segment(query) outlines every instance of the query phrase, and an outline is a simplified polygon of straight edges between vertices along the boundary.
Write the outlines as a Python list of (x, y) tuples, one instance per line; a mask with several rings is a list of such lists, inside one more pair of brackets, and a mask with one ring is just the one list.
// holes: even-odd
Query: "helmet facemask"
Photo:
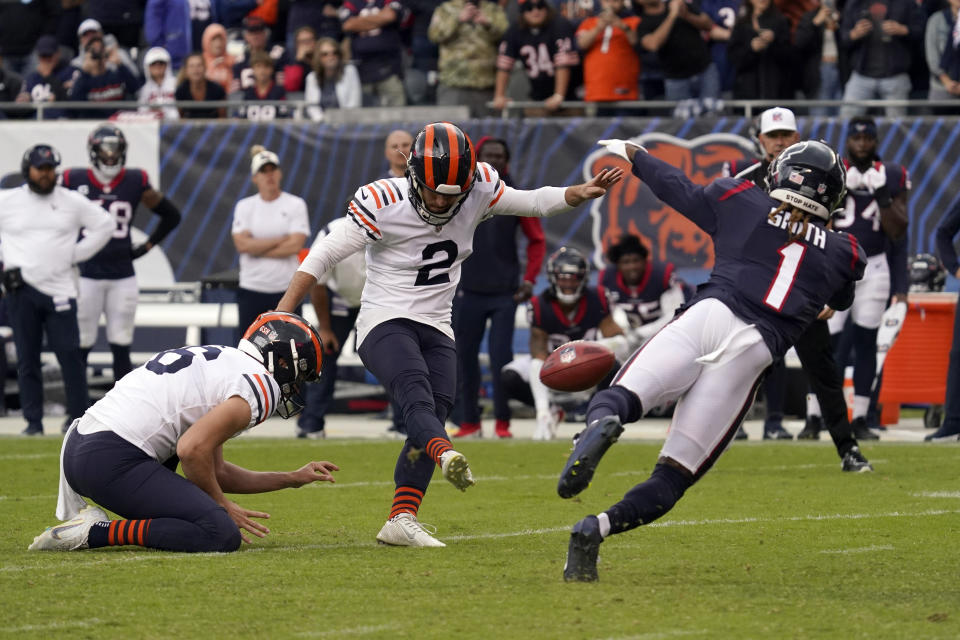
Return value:
[[(419, 217), (429, 224), (439, 228), (448, 223), (458, 214), (464, 201), (475, 184), (477, 168), (476, 154), (472, 143), (467, 135), (453, 124), (443, 122), (426, 125), (416, 136), (407, 163), (407, 176), (409, 187), (409, 197)], [(447, 210), (442, 212), (434, 212), (426, 205), (426, 192), (454, 198)]]
[[(585, 257), (578, 251), (574, 249), (563, 247), (550, 256), (547, 267), (548, 278), (550, 285), (549, 290), (551, 295), (562, 304), (569, 306), (574, 304), (580, 300), (587, 286), (589, 267)], [(579, 279), (573, 292), (565, 292), (561, 285), (571, 278)]]
[(98, 175), (108, 181), (113, 180), (123, 169), (125, 165), (127, 145), (125, 138), (120, 130), (114, 127), (103, 127), (95, 130), (88, 141), (88, 151), (92, 167)]
[[(459, 212), (464, 201), (472, 188), (473, 183), (461, 194), (458, 186), (442, 184), (438, 186), (436, 190), (432, 190), (417, 181), (416, 173), (408, 168), (407, 174), (409, 185), (409, 196), (414, 207), (420, 217), (427, 223), (433, 226), (441, 227), (451, 221)], [(438, 213), (431, 211), (426, 205), (422, 196), (421, 189), (426, 189), (442, 195), (460, 195), (446, 212)]]

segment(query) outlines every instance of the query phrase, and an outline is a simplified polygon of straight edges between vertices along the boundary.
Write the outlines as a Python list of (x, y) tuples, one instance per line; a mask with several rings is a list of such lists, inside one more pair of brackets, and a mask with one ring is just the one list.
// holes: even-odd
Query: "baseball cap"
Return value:
[(37, 168), (47, 166), (58, 167), (61, 161), (59, 153), (52, 146), (44, 144), (37, 144), (29, 149), (25, 158), (26, 164)]
[(248, 16), (242, 20), (243, 29), (247, 31), (261, 31), (267, 29), (268, 27), (265, 21), (261, 18), (257, 16)]
[(849, 126), (847, 135), (850, 137), (860, 134), (866, 135), (871, 138), (876, 139), (877, 137), (877, 127), (875, 122), (872, 118), (862, 117), (851, 119)]
[(90, 31), (103, 31), (101, 24), (96, 19), (88, 18), (83, 20), (79, 26), (77, 32), (78, 37)]
[(795, 116), (791, 110), (780, 107), (775, 107), (762, 112), (760, 120), (760, 134), (766, 134), (775, 131), (798, 131)]
[(51, 35), (44, 35), (38, 39), (35, 46), (35, 50), (38, 56), (53, 56), (58, 50), (58, 43), (56, 38)]
[(264, 149), (255, 154), (252, 159), (251, 166), (251, 174), (255, 175), (265, 166), (269, 164), (279, 167), (279, 160), (277, 155), (270, 151)]
[(170, 54), (162, 47), (151, 47), (146, 53), (144, 57), (144, 64), (147, 68), (154, 63), (161, 62), (165, 63), (169, 66), (171, 62)]

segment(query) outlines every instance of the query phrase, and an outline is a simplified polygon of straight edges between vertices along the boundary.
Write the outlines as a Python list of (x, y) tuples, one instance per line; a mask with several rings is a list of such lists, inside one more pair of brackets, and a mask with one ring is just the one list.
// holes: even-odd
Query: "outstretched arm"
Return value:
[(495, 198), (488, 212), (494, 215), (511, 215), (527, 217), (550, 217), (570, 210), (591, 199), (598, 198), (606, 193), (607, 189), (621, 180), (624, 172), (618, 168), (608, 169), (602, 170), (588, 182), (564, 188), (554, 187), (543, 187), (530, 191), (514, 189), (501, 184), (502, 193)]

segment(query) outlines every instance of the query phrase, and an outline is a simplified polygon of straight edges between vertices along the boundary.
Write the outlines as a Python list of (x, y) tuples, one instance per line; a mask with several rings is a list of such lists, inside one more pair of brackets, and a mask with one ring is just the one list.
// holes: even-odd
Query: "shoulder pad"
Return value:
[(474, 188), (481, 187), (486, 184), (486, 190), (492, 190), (497, 186), (500, 181), (498, 173), (492, 166), (484, 162), (477, 162), (476, 181)]
[(364, 208), (371, 212), (375, 212), (388, 206), (406, 200), (405, 187), (404, 179), (386, 178), (373, 181), (359, 188), (354, 195), (354, 202), (358, 202)]

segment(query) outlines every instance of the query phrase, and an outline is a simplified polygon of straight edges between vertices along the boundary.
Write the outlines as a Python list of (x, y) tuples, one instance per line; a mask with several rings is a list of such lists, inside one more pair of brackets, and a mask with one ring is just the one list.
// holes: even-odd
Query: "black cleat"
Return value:
[(32, 422), (28, 423), (27, 427), (20, 432), (20, 435), (25, 436), (43, 436), (43, 427), (42, 423), (36, 422)]
[(817, 415), (812, 415), (807, 417), (805, 425), (802, 431), (797, 436), (798, 440), (804, 439), (817, 440), (820, 438), (820, 433), (824, 427), (822, 417)]
[(930, 442), (954, 442), (960, 440), (960, 432), (955, 431), (945, 426), (941, 426), (938, 430), (926, 436), (923, 440)]
[(857, 440), (879, 440), (879, 435), (869, 429), (866, 425), (865, 418), (860, 417), (854, 419), (851, 423), (851, 429), (854, 436)]
[(794, 436), (784, 429), (781, 423), (777, 422), (773, 422), (771, 423), (765, 423), (764, 425), (763, 440), (792, 440)]
[(579, 494), (588, 486), (602, 457), (612, 444), (616, 442), (624, 430), (617, 416), (608, 416), (595, 421), (574, 437), (574, 448), (561, 474), (558, 486), (558, 494), (563, 498), (570, 498)]
[(596, 567), (599, 547), (603, 541), (599, 527), (599, 522), (597, 516), (589, 515), (574, 525), (571, 532), (566, 561), (563, 572), (564, 581), (593, 582), (598, 580), (598, 575)]
[(873, 467), (863, 455), (857, 446), (853, 446), (842, 458), (842, 471), (858, 473), (873, 471)]
[(748, 440), (748, 435), (741, 423), (735, 435), (735, 440)]

